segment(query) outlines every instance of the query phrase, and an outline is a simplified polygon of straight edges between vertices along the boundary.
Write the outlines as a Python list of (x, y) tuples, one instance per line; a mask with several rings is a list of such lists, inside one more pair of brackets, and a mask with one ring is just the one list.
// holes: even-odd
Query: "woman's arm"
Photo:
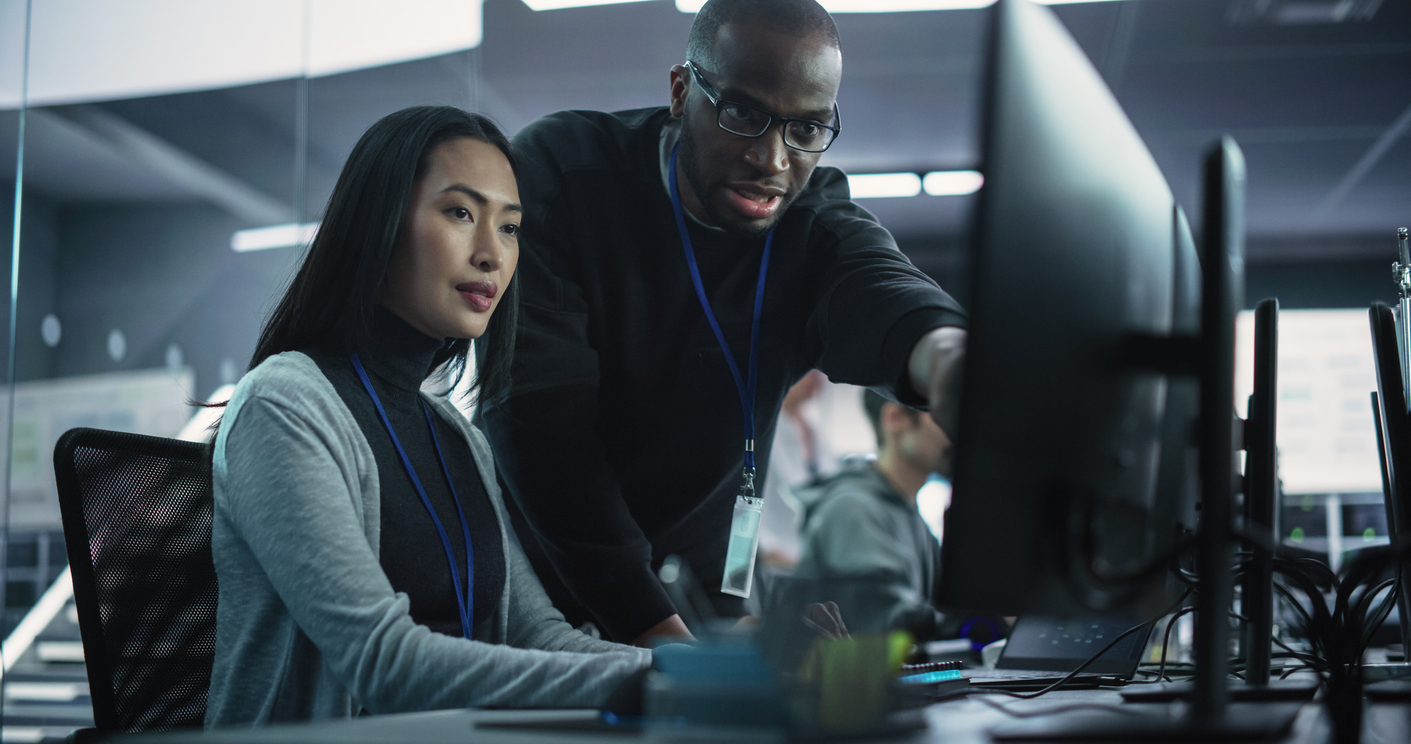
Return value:
[(572, 707), (599, 705), (619, 681), (650, 663), (649, 655), (552, 653), (487, 644), (433, 633), (410, 618), (407, 596), (394, 593), (368, 541), (359, 510), (363, 478), (376, 478), (375, 473), (355, 473), (352, 456), (327, 426), (318, 426), (286, 402), (251, 396), (228, 418), (216, 474), (217, 507), (225, 509), (236, 532), (248, 545), (296, 624), (321, 651), (325, 663), (362, 706), (374, 714), (467, 706)]

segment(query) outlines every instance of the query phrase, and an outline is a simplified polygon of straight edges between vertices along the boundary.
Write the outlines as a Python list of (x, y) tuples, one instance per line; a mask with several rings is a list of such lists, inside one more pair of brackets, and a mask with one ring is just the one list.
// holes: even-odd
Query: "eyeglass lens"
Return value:
[[(772, 122), (771, 116), (761, 111), (742, 105), (722, 102), (718, 109), (718, 125), (729, 132), (743, 136), (756, 137), (764, 133)], [(785, 127), (785, 143), (798, 149), (808, 151), (823, 151), (830, 145), (835, 133), (831, 130), (817, 123), (795, 120), (789, 120)]]

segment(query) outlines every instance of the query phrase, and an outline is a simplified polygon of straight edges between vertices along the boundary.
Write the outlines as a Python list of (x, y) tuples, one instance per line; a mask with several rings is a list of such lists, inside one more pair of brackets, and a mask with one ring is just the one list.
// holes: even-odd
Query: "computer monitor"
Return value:
[(1131, 361), (1142, 342), (1198, 329), (1200, 280), (1189, 228), (1150, 152), (1089, 60), (1048, 8), (1017, 0), (1000, 2), (995, 8), (986, 80), (981, 169), (986, 173), (974, 229), (971, 319), (956, 456), (953, 500), (946, 517), (940, 604), (1006, 614), (1086, 615), (1102, 609), (1146, 611), (1170, 603), (1166, 571), (1152, 572), (1134, 597), (1130, 581), (1114, 587), (1101, 580), (1147, 566), (1173, 543), (1178, 522), (1190, 514), (1195, 462), (1191, 447), (1197, 383)]
[(1244, 489), (1244, 530), (1262, 535), (1267, 545), (1253, 544), (1244, 571), (1241, 593), (1241, 653), (1246, 664), (1245, 679), (1249, 686), (1263, 686), (1269, 684), (1274, 610), (1273, 566), (1274, 556), (1266, 546), (1277, 544), (1279, 537), (1278, 449), (1276, 444), (1278, 329), (1279, 307), (1277, 299), (1265, 299), (1258, 303), (1255, 313), (1254, 356), (1254, 382), (1244, 426), (1243, 444), (1246, 454)]
[[(1381, 459), (1385, 504), (1388, 522), (1388, 533), (1393, 550), (1403, 550), (1411, 536), (1411, 418), (1407, 413), (1407, 397), (1399, 355), (1397, 321), (1393, 309), (1381, 303), (1374, 303), (1369, 312), (1378, 387), (1377, 404), (1375, 412)], [(1400, 591), (1398, 607), (1403, 648), (1411, 650), (1411, 572), (1403, 569), (1397, 575)]]

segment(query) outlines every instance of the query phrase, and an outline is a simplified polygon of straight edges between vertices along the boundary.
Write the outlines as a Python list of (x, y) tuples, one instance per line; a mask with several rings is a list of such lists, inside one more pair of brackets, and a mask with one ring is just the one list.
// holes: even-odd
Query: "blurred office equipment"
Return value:
[(14, 459), (11, 466), (11, 530), (57, 530), (61, 524), (53, 470), (49, 467), (49, 455), (63, 432), (76, 427), (89, 427), (157, 436), (173, 436), (189, 421), (193, 409), (187, 404), (196, 380), (189, 366), (170, 370), (161, 368), (28, 381), (16, 384), (14, 394)]
[[(1279, 475), (1289, 505), (1301, 504), (1304, 496), (1311, 496), (1320, 508), (1326, 495), (1337, 494), (1345, 505), (1357, 500), (1360, 495), (1380, 492), (1377, 448), (1366, 394), (1376, 387), (1371, 341), (1367, 331), (1366, 309), (1286, 309), (1280, 300), (1278, 358), (1279, 415), (1276, 428), (1281, 456)], [(1237, 322), (1236, 404), (1241, 407), (1254, 392), (1255, 310), (1242, 312)], [(1300, 547), (1325, 551), (1327, 544), (1315, 540)], [(1343, 549), (1365, 547), (1355, 541), (1342, 544)]]
[(1082, 673), (1068, 680), (1064, 688), (1125, 685), (1135, 674), (1152, 631), (1149, 625), (1125, 638), (1094, 661), (1090, 657), (1139, 621), (1118, 617), (1059, 618), (1028, 616), (1016, 619), (993, 670), (972, 670), (966, 673), (972, 686), (1003, 690), (1034, 691), (1050, 686), (1082, 666)]
[[(1406, 334), (1411, 325), (1411, 262), (1408, 258), (1407, 229), (1403, 228), (1398, 231), (1400, 260), (1392, 266), (1400, 300), (1395, 310), (1381, 303), (1374, 303), (1369, 312), (1373, 350), (1377, 375), (1377, 391), (1373, 396), (1389, 541), (1393, 550), (1399, 553), (1411, 546), (1411, 418), (1408, 414), (1407, 359)], [(1403, 564), (1395, 567), (1399, 595), (1397, 605), (1403, 656), (1411, 647), (1411, 577)]]
[(1399, 261), (1393, 263), (1393, 275), (1398, 294), (1396, 335), (1398, 355), (1401, 365), (1401, 378), (1404, 389), (1411, 389), (1411, 242), (1408, 235), (1408, 228), (1402, 227), (1397, 230)]
[(96, 728), (109, 733), (203, 726), (215, 642), (217, 585), (210, 544), (213, 507), (208, 453), (202, 444), (92, 429), (74, 429), (62, 436), (53, 452)]

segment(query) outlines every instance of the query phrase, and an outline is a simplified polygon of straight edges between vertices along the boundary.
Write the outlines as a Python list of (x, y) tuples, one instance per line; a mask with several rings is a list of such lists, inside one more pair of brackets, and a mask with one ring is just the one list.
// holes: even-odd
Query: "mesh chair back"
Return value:
[(97, 729), (112, 731), (141, 731), (203, 725), (215, 643), (217, 584), (211, 553), (213, 502), (210, 470), (205, 447), (198, 443), (82, 428), (68, 431), (59, 440), (54, 455), (59, 498)]

